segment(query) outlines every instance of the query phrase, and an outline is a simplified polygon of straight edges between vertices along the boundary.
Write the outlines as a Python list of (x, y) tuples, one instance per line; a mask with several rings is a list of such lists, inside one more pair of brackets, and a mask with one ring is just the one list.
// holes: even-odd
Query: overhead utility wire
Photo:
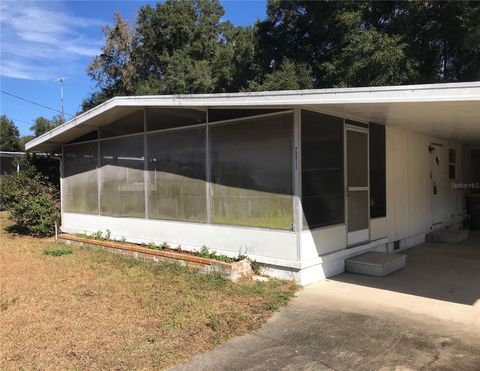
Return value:
[[(10, 93), (3, 90), (0, 91), (5, 94), (16, 98), (32, 104), (45, 108), (58, 113), (62, 114), (62, 112), (56, 109), (43, 105), (38, 103), (21, 97)], [(73, 117), (74, 115), (68, 113), (64, 113), (69, 116)]]

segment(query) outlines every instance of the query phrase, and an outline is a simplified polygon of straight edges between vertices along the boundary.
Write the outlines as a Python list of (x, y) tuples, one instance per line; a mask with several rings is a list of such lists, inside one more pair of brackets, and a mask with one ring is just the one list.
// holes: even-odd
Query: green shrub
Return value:
[(21, 172), (3, 176), (0, 186), (0, 199), (4, 209), (9, 210), (11, 219), (15, 222), (18, 231), (34, 236), (40, 237), (49, 236), (54, 233), (54, 225), (55, 221), (59, 220), (59, 194), (58, 189), (49, 182), (46, 176), (43, 175), (30, 163), (28, 157), (20, 159), (21, 167)]

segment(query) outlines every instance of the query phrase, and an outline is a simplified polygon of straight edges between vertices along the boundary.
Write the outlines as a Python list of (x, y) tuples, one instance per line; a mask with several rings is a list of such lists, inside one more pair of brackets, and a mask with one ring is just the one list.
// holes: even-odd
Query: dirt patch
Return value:
[(70, 247), (72, 254), (47, 254), (43, 252), (66, 249), (64, 244), (56, 244), (50, 239), (39, 239), (7, 234), (6, 229), (9, 225), (5, 213), (0, 213), (1, 290), (0, 295), (0, 368), (53, 369), (139, 369), (162, 368), (185, 360), (233, 337), (257, 329), (278, 308), (286, 304), (296, 290), (295, 284), (280, 281), (234, 284), (220, 277), (199, 274), (174, 264), (154, 265), (93, 249)]

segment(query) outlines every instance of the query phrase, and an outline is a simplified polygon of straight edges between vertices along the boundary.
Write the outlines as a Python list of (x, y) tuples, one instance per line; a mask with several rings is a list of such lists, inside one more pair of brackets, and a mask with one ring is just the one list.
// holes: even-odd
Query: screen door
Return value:
[(348, 246), (356, 245), (369, 240), (369, 222), (370, 218), (369, 195), (369, 168), (368, 145), (368, 130), (360, 128), (353, 128), (346, 126), (346, 169), (347, 185), (346, 192), (347, 224), (347, 238)]

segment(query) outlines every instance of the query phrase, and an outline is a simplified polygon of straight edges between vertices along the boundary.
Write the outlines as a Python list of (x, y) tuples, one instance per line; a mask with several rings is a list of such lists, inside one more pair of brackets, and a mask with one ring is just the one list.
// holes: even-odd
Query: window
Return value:
[(97, 179), (98, 151), (98, 142), (90, 142), (64, 146), (63, 159), (63, 179), (62, 183), (63, 209), (66, 212), (98, 214), (98, 183)]
[(287, 114), (261, 118), (253, 118), (231, 124), (223, 124), (210, 126), (211, 150), (211, 219), (213, 223), (260, 227), (291, 230), (293, 223), (292, 170), (292, 148), (293, 114)]
[(369, 142), (370, 151), (369, 155), (370, 159), (370, 218), (386, 217), (386, 155), (385, 132), (385, 126), (372, 123), (371, 122), (369, 132)]
[(309, 111), (301, 110), (302, 170), (302, 204), (304, 215), (304, 228), (314, 228), (343, 223), (345, 219), (344, 202), (343, 127), (343, 119)]
[(149, 218), (160, 219), (166, 219), (207, 222), (206, 204), (207, 200), (206, 195), (205, 170), (205, 127), (162, 132), (152, 133), (147, 134), (147, 145), (149, 157), (148, 168), (148, 186)]
[(449, 148), (448, 152), (448, 156), (449, 160), (448, 163), (449, 175), (449, 179), (456, 179), (456, 150), (451, 148)]
[(101, 195), (100, 199), (101, 205), (101, 215), (117, 216), (145, 217), (144, 182), (144, 136), (141, 134), (126, 137), (104, 140), (100, 142), (101, 164)]

